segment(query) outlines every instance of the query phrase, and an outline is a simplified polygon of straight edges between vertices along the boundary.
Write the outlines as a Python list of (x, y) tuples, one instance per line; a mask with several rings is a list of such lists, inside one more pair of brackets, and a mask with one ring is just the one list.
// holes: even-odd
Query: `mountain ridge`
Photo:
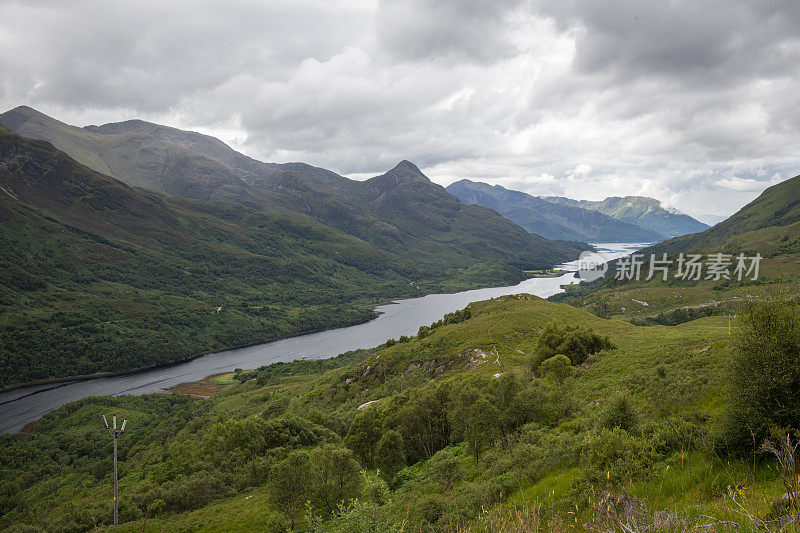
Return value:
[(618, 220), (630, 223), (662, 235), (665, 239), (706, 230), (709, 226), (679, 211), (662, 207), (660, 201), (653, 198), (641, 196), (612, 196), (599, 201), (578, 200), (557, 196), (541, 197), (546, 201), (579, 207), (598, 211)]
[(464, 179), (448, 185), (447, 190), (466, 204), (478, 204), (493, 209), (531, 232), (553, 239), (599, 242), (654, 242), (663, 238), (660, 234), (626, 222), (620, 221), (594, 210), (589, 210), (574, 206), (550, 202), (523, 192), (507, 189), (499, 185), (493, 185)]
[(404, 160), (387, 172), (363, 182), (348, 179), (333, 172), (301, 163), (274, 164), (261, 162), (237, 152), (218, 139), (202, 134), (137, 120), (80, 128), (63, 123), (27, 107), (18, 107), (0, 115), (0, 124), (10, 124), (22, 135), (30, 134), (46, 140), (95, 170), (109, 168), (112, 176), (126, 183), (177, 196), (202, 200), (230, 202), (261, 211), (280, 209), (300, 213), (388, 252), (416, 260), (430, 258), (434, 263), (467, 269), (473, 262), (520, 257), (529, 268), (544, 268), (572, 258), (575, 249), (530, 234), (490, 210), (462, 209), (459, 202), (440, 186), (431, 182), (413, 163)]

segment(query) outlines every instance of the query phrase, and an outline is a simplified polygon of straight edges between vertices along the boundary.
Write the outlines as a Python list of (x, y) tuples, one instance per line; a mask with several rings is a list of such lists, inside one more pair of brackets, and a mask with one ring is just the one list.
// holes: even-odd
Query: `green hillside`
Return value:
[(792, 251), (792, 246), (797, 244), (797, 236), (793, 225), (800, 221), (800, 175), (768, 188), (757, 198), (730, 217), (702, 233), (675, 238), (653, 247), (653, 251), (673, 253), (680, 251), (688, 251), (718, 249), (726, 250), (736, 246), (743, 246), (769, 254), (786, 253), (791, 251), (800, 252), (796, 247)]
[[(0, 241), (5, 252), (0, 262), (1, 385), (46, 378), (128, 369), (175, 360), (205, 351), (265, 341), (292, 334), (355, 323), (373, 316), (360, 306), (390, 297), (420, 295), (422, 290), (454, 290), (494, 283), (512, 283), (525, 277), (520, 268), (537, 261), (557, 262), (563, 255), (506, 255), (516, 266), (497, 260), (505, 251), (463, 238), (476, 251), (470, 256), (446, 248), (438, 255), (420, 255), (414, 262), (382, 250), (301, 215), (282, 210), (256, 211), (229, 204), (172, 198), (134, 188), (85, 168), (43, 141), (32, 141), (0, 128)], [(521, 250), (531, 241), (523, 229), (518, 229)], [(456, 265), (470, 266), (462, 272)]]
[[(800, 177), (795, 177), (767, 189), (757, 198), (726, 220), (700, 233), (674, 238), (639, 251), (644, 259), (643, 280), (614, 280), (614, 266), (605, 278), (592, 283), (568, 287), (566, 293), (554, 296), (552, 300), (567, 302), (603, 316), (621, 318), (639, 323), (656, 323), (669, 324), (687, 320), (700, 316), (734, 314), (740, 303), (750, 298), (765, 285), (793, 294), (798, 292), (800, 280), (800, 184)], [(699, 253), (706, 261), (709, 254), (724, 253), (732, 256), (729, 272), (731, 279), (703, 279), (699, 281), (679, 279), (677, 268), (678, 254)], [(740, 280), (733, 272), (739, 254), (751, 257), (760, 254), (758, 279), (752, 280), (752, 274)], [(648, 273), (651, 253), (660, 259), (665, 252), (672, 262), (667, 281), (663, 281), (658, 274), (649, 281), (644, 280)]]
[(663, 208), (659, 200), (647, 197), (633, 196), (609, 197), (600, 201), (576, 200), (560, 197), (545, 197), (544, 199), (551, 202), (578, 207), (591, 210), (595, 210), (621, 221), (629, 223), (660, 234), (663, 238), (667, 238), (704, 231), (709, 226), (685, 214), (676, 211)]
[(520, 192), (506, 189), (498, 185), (493, 186), (468, 180), (461, 180), (448, 186), (447, 191), (460, 199), (463, 203), (481, 205), (492, 209), (531, 232), (553, 239), (595, 242), (655, 242), (664, 238), (661, 234), (613, 218), (598, 211), (594, 210), (551, 202)]
[[(86, 399), (46, 415), (30, 434), (0, 438), (0, 454), (7, 459), (0, 473), (0, 526), (20, 529), (26, 524), (53, 530), (88, 531), (97, 526), (107, 530), (111, 516), (110, 439), (100, 428), (100, 414), (113, 412), (128, 419), (128, 432), (120, 439), (120, 526), (113, 531), (396, 531), (615, 531), (631, 520), (653, 532), (657, 523), (713, 530), (753, 531), (785, 489), (769, 456), (726, 453), (721, 428), (730, 404), (727, 380), (732, 344), (724, 318), (708, 318), (673, 327), (638, 327), (520, 294), (474, 304), (418, 337), (325, 361), (297, 361), (215, 378), (221, 390), (208, 399), (193, 400), (181, 395)], [(589, 348), (591, 336), (607, 336), (607, 347), (572, 368), (545, 364), (534, 372), (530, 363), (560, 328), (553, 323), (580, 325), (585, 341), (570, 340), (569, 355)]]
[(364, 182), (351, 180), (326, 170), (299, 163), (277, 164), (263, 163), (237, 152), (213, 137), (138, 120), (81, 128), (65, 124), (25, 106), (21, 106), (0, 115), (0, 124), (23, 136), (46, 140), (84, 165), (129, 184), (180, 197), (209, 201), (225, 201), (262, 211), (286, 210), (313, 217), (317, 221), (367, 242), (383, 250), (410, 260), (456, 268), (468, 268), (481, 261), (504, 261), (512, 257), (521, 261), (528, 268), (544, 268), (577, 257), (575, 248), (529, 235), (519, 227), (488, 209), (463, 206), (440, 186), (431, 182), (412, 164), (404, 162), (385, 175), (400, 179), (375, 178)]

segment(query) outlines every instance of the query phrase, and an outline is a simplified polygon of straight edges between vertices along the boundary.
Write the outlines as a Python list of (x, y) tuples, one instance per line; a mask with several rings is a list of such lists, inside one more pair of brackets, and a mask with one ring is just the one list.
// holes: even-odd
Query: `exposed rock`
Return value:
[(381, 399), (376, 399), (378, 400), (374, 400), (366, 402), (362, 404), (357, 407), (357, 410), (361, 410), (366, 408), (381, 401)]
[(405, 373), (409, 373), (414, 371), (420, 368), (421, 365), (418, 363), (412, 363), (411, 362), (405, 371)]

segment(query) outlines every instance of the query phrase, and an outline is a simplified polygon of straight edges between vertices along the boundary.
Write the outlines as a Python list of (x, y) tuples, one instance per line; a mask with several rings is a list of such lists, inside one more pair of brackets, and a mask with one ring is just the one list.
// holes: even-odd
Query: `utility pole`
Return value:
[(724, 317), (728, 319), (729, 331), (729, 335), (731, 335), (731, 321), (736, 318), (736, 315), (725, 315), (726, 316)]
[(113, 437), (113, 454), (114, 476), (114, 526), (118, 526), (118, 502), (117, 479), (117, 438), (124, 432), (127, 421), (125, 418), (120, 429), (117, 429), (116, 415), (113, 415), (112, 421), (112, 425), (110, 426), (104, 414), (102, 416), (104, 421), (105, 427)]

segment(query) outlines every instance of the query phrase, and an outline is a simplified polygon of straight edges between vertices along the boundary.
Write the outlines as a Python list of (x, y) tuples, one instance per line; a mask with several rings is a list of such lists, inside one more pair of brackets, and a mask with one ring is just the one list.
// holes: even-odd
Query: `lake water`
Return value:
[[(509, 294), (528, 293), (543, 297), (547, 297), (563, 291), (560, 286), (579, 282), (574, 273), (574, 262), (558, 266), (569, 271), (559, 277), (545, 278), (532, 278), (513, 286), (486, 288), (450, 294), (433, 294), (417, 298), (400, 300), (375, 308), (382, 314), (373, 320), (362, 324), (284, 339), (244, 348), (218, 352), (180, 363), (156, 369), (109, 377), (28, 386), (0, 393), (0, 434), (17, 432), (46, 413), (68, 403), (90, 396), (111, 395), (137, 395), (160, 392), (179, 384), (199, 380), (210, 375), (230, 371), (236, 368), (250, 369), (281, 361), (287, 362), (302, 358), (313, 359), (328, 358), (350, 350), (373, 347), (381, 344), (390, 338), (415, 335), (420, 327), (441, 319), (446, 313), (461, 309), (470, 303)], [(629, 254), (645, 245), (636, 243), (597, 243), (596, 248), (609, 260)]]

